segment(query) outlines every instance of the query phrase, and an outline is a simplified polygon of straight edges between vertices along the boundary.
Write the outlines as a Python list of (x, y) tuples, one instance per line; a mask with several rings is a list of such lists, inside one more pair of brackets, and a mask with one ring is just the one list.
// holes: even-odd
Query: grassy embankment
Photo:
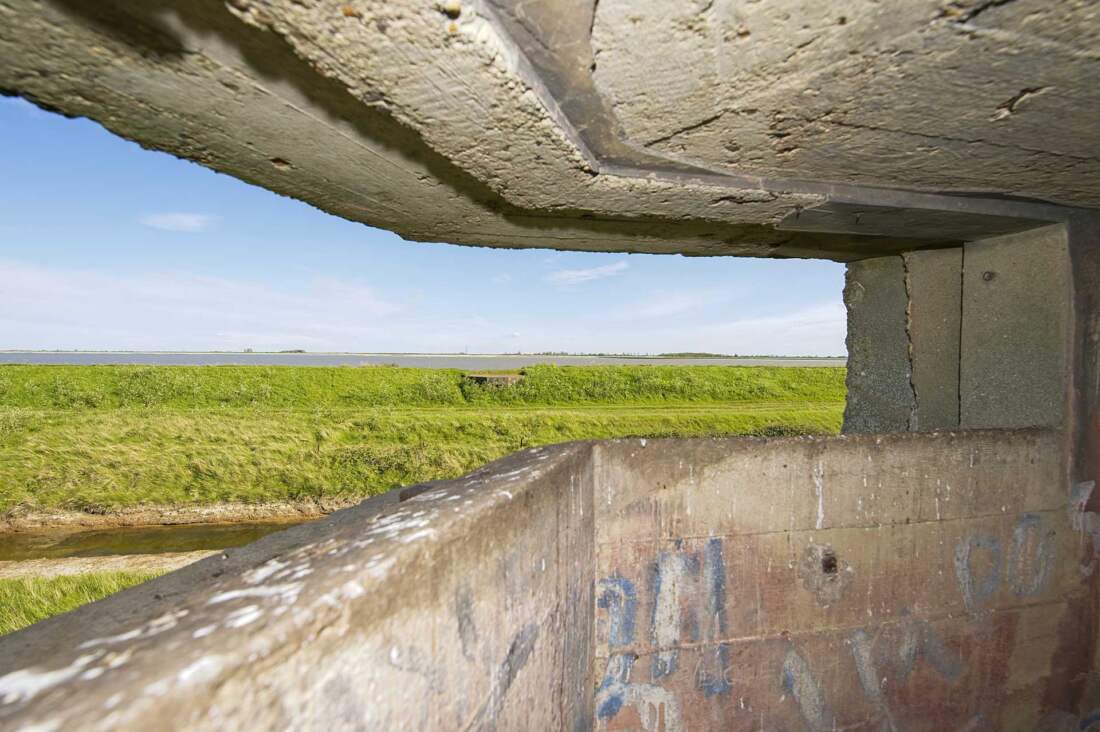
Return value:
[(843, 368), (687, 366), (531, 367), (522, 383), (504, 389), (471, 384), (460, 371), (385, 367), (228, 367), (0, 366), (0, 511), (66, 509), (103, 512), (139, 505), (197, 506), (231, 502), (298, 501), (366, 496), (400, 485), (458, 475), (517, 449), (569, 440), (616, 437), (703, 436), (750, 434), (834, 433), (839, 430), (845, 393)]
[(46, 578), (0, 579), (0, 636), (54, 615), (70, 611), (81, 605), (100, 599), (132, 585), (152, 579), (157, 573), (115, 572)]

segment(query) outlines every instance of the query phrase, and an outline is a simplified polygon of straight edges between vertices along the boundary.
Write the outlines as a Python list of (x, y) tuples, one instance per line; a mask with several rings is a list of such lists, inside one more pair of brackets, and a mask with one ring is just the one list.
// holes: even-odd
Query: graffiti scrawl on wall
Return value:
[[(760, 605), (748, 584), (739, 582), (726, 552), (747, 551), (736, 537), (666, 542), (653, 554), (630, 555), (596, 587), (604, 668), (596, 689), (596, 722), (603, 729), (671, 730), (743, 719), (730, 727), (826, 730), (845, 724), (874, 721), (874, 729), (897, 730), (909, 727), (922, 712), (919, 695), (908, 687), (954, 700), (939, 711), (958, 728), (985, 724), (998, 710), (974, 706), (981, 694), (949, 694), (950, 688), (1003, 683), (997, 674), (1016, 621), (1005, 612), (992, 621), (989, 615), (1017, 599), (1037, 597), (1051, 585), (1057, 561), (1056, 533), (1049, 517), (1029, 512), (998, 529), (962, 534), (952, 549), (937, 554), (937, 565), (920, 563), (925, 576), (951, 578), (956, 597), (943, 600), (967, 611), (930, 617), (925, 607), (897, 604), (867, 620), (767, 633), (737, 614), (739, 603)], [(885, 605), (889, 595), (845, 595), (862, 566), (837, 554), (831, 545), (814, 543), (790, 547), (786, 556), (761, 557), (759, 561), (790, 569), (793, 589), (813, 597), (819, 613), (843, 597), (842, 617), (859, 617), (860, 608)], [(822, 572), (821, 582), (807, 575), (811, 570)], [(832, 581), (841, 591), (825, 593)]]
[[(1017, 597), (1032, 597), (1040, 593), (1049, 581), (1055, 560), (1054, 530), (1044, 528), (1042, 518), (1035, 514), (1024, 514), (1013, 529), (1011, 546), (1006, 559), (1000, 540), (992, 535), (966, 536), (958, 545), (955, 552), (955, 570), (967, 610), (972, 613), (980, 612), (1006, 580)], [(973, 567), (975, 555), (984, 552), (986, 569), (983, 574), (978, 574)]]

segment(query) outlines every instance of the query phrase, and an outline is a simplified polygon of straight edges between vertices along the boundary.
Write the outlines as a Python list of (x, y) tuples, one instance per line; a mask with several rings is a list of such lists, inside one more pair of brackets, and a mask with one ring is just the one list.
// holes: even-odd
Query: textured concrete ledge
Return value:
[[(357, 720), (370, 728), (459, 728), (485, 717), (502, 720), (549, 719), (588, 711), (578, 687), (563, 688), (566, 665), (586, 679), (590, 638), (590, 563), (584, 560), (591, 519), (588, 447), (580, 445), (524, 452), (400, 503), (372, 501), (225, 553), (5, 639), (0, 684), (0, 724), (40, 724), (42, 729), (169, 727), (240, 729), (304, 727), (334, 720)], [(538, 703), (519, 705), (506, 691), (522, 668), (542, 691)], [(442, 639), (441, 617), (460, 618), (455, 644)]]

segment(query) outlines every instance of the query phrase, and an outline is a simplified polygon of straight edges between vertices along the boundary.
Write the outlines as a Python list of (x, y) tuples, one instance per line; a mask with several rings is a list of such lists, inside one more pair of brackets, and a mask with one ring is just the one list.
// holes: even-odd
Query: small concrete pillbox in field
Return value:
[(491, 386), (505, 387), (513, 385), (524, 379), (523, 374), (515, 373), (470, 373), (465, 375), (465, 378), (476, 383)]

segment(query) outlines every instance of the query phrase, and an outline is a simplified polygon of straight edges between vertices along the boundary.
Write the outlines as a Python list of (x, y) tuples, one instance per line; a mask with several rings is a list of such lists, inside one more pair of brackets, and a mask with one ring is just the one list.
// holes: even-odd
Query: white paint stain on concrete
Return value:
[(249, 584), (258, 584), (266, 580), (280, 570), (285, 568), (289, 565), (276, 559), (272, 559), (259, 567), (246, 573), (243, 579)]
[(405, 535), (400, 538), (401, 543), (411, 543), (421, 539), (433, 537), (436, 533), (434, 529), (427, 528), (423, 528)]
[(168, 693), (169, 689), (169, 682), (165, 679), (161, 679), (145, 686), (143, 692), (145, 696), (160, 697)]
[(61, 728), (61, 724), (60, 720), (49, 720), (25, 726), (21, 728), (22, 732), (58, 732)]
[(256, 605), (249, 605), (235, 610), (226, 618), (225, 625), (230, 628), (237, 628), (242, 627), (258, 620), (263, 614), (261, 609)]
[(298, 581), (297, 583), (284, 583), (224, 591), (216, 594), (207, 601), (207, 605), (213, 605), (244, 598), (277, 598), (286, 603), (295, 603), (303, 585)]
[(658, 652), (657, 657), (663, 668), (671, 669), (677, 655), (676, 650), (670, 649), (679, 642), (681, 630), (681, 616), (680, 599), (686, 577), (685, 557), (678, 554), (662, 554), (658, 561), (658, 573), (660, 584), (655, 606), (653, 620), (653, 638), (658, 647), (666, 649)]
[(679, 700), (676, 694), (660, 686), (631, 682), (631, 663), (624, 655), (610, 657), (605, 675), (606, 683), (602, 684), (596, 698), (596, 706), (599, 707), (605, 700), (615, 697), (621, 698), (623, 706), (633, 707), (637, 713), (642, 729), (646, 732), (682, 732), (683, 724)]
[(377, 580), (383, 580), (388, 574), (391, 568), (395, 565), (396, 561), (393, 557), (387, 557), (377, 556), (371, 558), (368, 562), (365, 568), (368, 574), (373, 578)]
[(171, 612), (154, 619), (145, 625), (117, 635), (91, 639), (80, 644), (77, 649), (83, 649), (103, 645), (113, 644), (153, 636), (173, 628), (178, 624), (178, 620), (188, 615), (188, 610), (183, 609)]
[(12, 704), (30, 699), (55, 686), (75, 678), (94, 661), (101, 657), (102, 652), (80, 655), (68, 666), (60, 669), (44, 670), (29, 668), (8, 673), (0, 678), (0, 700), (5, 704)]
[(205, 682), (215, 679), (222, 670), (223, 666), (222, 656), (215, 654), (206, 655), (190, 664), (179, 672), (177, 676), (178, 683), (182, 685)]
[(817, 514), (815, 527), (818, 531), (823, 528), (825, 515), (824, 504), (823, 469), (823, 465), (819, 462), (811, 471), (817, 499)]

